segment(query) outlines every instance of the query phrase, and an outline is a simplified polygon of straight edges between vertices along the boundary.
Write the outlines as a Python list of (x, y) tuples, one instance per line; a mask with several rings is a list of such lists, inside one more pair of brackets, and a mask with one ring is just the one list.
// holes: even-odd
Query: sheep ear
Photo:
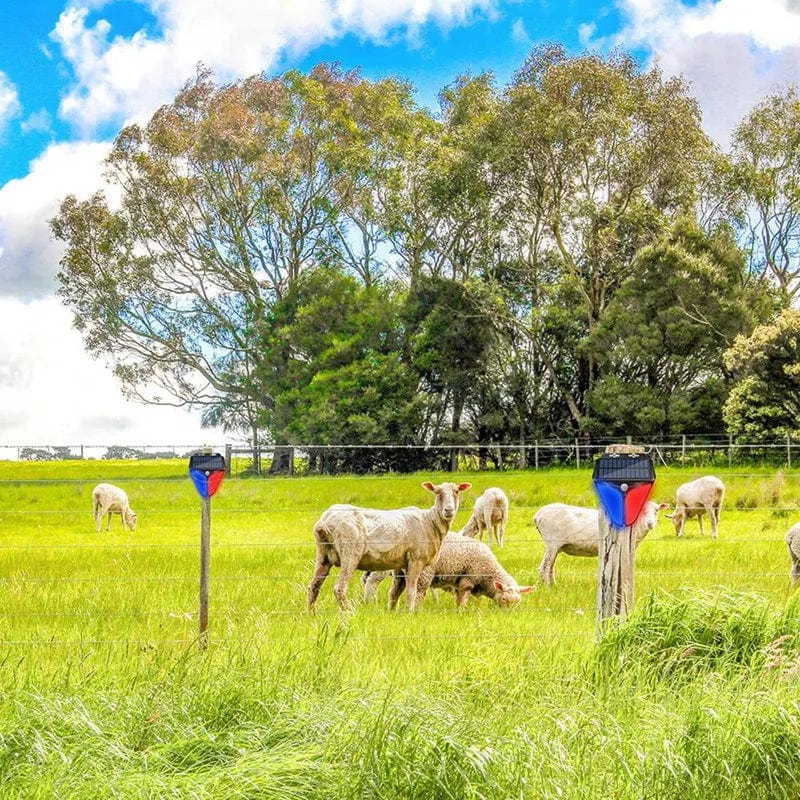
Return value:
[(469, 490), (472, 486), (471, 482), (470, 484), (465, 482), (458, 485), (459, 492), (460, 491), (465, 491)]
[(518, 587), (521, 594), (526, 594), (534, 591), (537, 588), (534, 586), (526, 586), (522, 587)]
[(494, 585), (497, 590), (503, 592), (501, 591), (505, 591), (505, 587), (503, 586), (502, 582), (498, 581), (494, 581)]
[(670, 504), (668, 503), (663, 502), (657, 505), (659, 510), (664, 510), (670, 508)]
[(423, 488), (427, 489), (429, 491), (434, 492), (435, 488), (433, 483), (429, 481), (426, 481), (421, 484)]

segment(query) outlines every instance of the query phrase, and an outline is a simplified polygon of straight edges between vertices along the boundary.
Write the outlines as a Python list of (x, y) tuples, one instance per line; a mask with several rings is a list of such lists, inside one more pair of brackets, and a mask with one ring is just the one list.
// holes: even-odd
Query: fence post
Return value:
[(579, 442), (577, 438), (574, 441), (575, 445), (576, 461), (576, 467), (580, 469), (580, 455)]
[(231, 475), (232, 457), (232, 446), (229, 442), (225, 446), (225, 463), (226, 475)]
[(682, 435), (681, 456), (681, 462), (682, 466), (685, 462), (686, 452), (686, 434)]
[(539, 470), (539, 444), (537, 439), (534, 444), (534, 460), (535, 470)]
[(644, 453), (644, 448), (631, 445), (610, 445), (594, 466), (593, 481), (600, 500), (598, 520), (598, 578), (597, 601), (597, 635), (601, 636), (609, 619), (616, 616), (625, 617), (633, 604), (635, 583), (635, 555), (636, 545), (634, 528), (649, 498), (655, 479), (652, 459)]
[(289, 465), (288, 467), (290, 476), (294, 475), (294, 466), (295, 450), (294, 446), (290, 446), (289, 451)]
[(728, 455), (728, 464), (729, 468), (732, 464), (733, 452), (733, 438), (732, 434), (729, 434)]

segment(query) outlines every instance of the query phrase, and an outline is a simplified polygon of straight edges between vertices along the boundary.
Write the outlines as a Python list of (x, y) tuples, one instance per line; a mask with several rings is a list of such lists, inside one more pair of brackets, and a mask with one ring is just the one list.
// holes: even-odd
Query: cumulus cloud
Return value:
[(173, 96), (201, 60), (223, 80), (273, 69), (282, 55), (303, 55), (322, 43), (350, 34), (378, 41), (398, 29), (406, 29), (412, 38), (419, 27), (430, 20), (446, 27), (467, 23), (475, 13), (493, 14), (493, 0), (306, 0), (302, 3), (288, 3), (283, 0), (230, 0), (224, 4), (214, 0), (149, 0), (148, 7), (156, 21), (157, 34), (142, 30), (128, 38), (113, 36), (109, 23), (102, 19), (90, 25), (90, 3), (72, 2), (61, 15), (51, 37), (59, 45), (77, 80), (62, 101), (59, 113), (86, 134), (108, 120), (142, 120)]
[(5, 73), (0, 70), (0, 133), (4, 128), (10, 119), (19, 114), (21, 109), (17, 89)]
[(7, 457), (3, 447), (33, 445), (161, 445), (172, 448), (198, 446), (220, 438), (218, 432), (201, 429), (197, 419), (184, 410), (143, 405), (125, 401), (111, 372), (84, 352), (79, 334), (71, 326), (71, 315), (54, 297), (26, 302), (12, 298), (0, 298), (0, 317), (5, 331), (0, 339), (0, 385), (3, 397), (2, 412), (0, 416), (0, 457)]
[(48, 221), (56, 213), (62, 198), (70, 192), (84, 199), (101, 186), (102, 164), (110, 145), (102, 143), (73, 143), (52, 145), (39, 157), (31, 163), (29, 174), (23, 178), (9, 181), (0, 190), (0, 247), (3, 251), (0, 260), (0, 295), (10, 295), (25, 299), (39, 297), (52, 293), (54, 286), (53, 279), (58, 267), (61, 249), (51, 238)]
[(666, 74), (680, 74), (687, 78), (703, 109), (705, 130), (724, 146), (728, 145), (731, 131), (760, 100), (789, 83), (797, 83), (800, 72), (800, 4), (795, 0), (760, 0), (757, 11), (750, 0), (706, 0), (690, 6), (679, 0), (616, 0), (626, 22), (622, 32), (599, 45), (615, 44), (647, 49)]

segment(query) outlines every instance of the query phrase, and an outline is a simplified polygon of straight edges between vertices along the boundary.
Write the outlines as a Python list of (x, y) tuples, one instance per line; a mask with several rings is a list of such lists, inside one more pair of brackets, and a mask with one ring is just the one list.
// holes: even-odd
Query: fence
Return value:
[[(285, 475), (402, 473), (423, 470), (472, 472), (490, 470), (501, 472), (512, 469), (544, 469), (552, 467), (590, 468), (595, 457), (604, 451), (607, 445), (621, 439), (602, 439), (582, 440), (546, 439), (510, 444), (491, 443), (450, 445), (434, 444), (412, 445), (349, 445), (309, 444), (246, 446), (240, 444), (218, 443), (211, 448), (226, 455), (231, 475), (281, 474)], [(651, 453), (657, 465), (668, 466), (682, 465), (703, 467), (724, 466), (746, 466), (760, 463), (791, 468), (800, 460), (800, 440), (789, 437), (766, 442), (739, 441), (724, 435), (683, 435), (664, 439), (635, 439)], [(133, 460), (185, 458), (199, 445), (155, 445), (133, 446), (107, 445), (72, 445), (62, 446), (0, 445), (0, 460), (40, 461), (129, 459)]]

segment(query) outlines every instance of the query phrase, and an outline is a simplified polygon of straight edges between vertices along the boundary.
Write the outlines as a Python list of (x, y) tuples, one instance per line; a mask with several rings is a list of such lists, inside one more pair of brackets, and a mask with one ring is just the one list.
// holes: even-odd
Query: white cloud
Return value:
[(5, 73), (0, 70), (0, 132), (4, 128), (8, 121), (17, 115), (21, 109), (17, 89)]
[(794, 0), (760, 0), (757, 10), (751, 0), (705, 0), (691, 7), (678, 0), (616, 0), (626, 22), (623, 30), (618, 35), (594, 44), (602, 46), (617, 44), (627, 47), (645, 48), (667, 75), (684, 75), (702, 106), (705, 130), (724, 146), (728, 146), (731, 130), (765, 96), (800, 78), (800, 9)]
[(518, 43), (527, 45), (532, 41), (521, 18), (519, 18), (513, 23), (512, 30), (512, 40)]
[(13, 446), (40, 445), (161, 445), (169, 449), (213, 442), (219, 446), (226, 440), (216, 430), (201, 430), (197, 419), (184, 410), (141, 405), (123, 400), (117, 381), (108, 369), (85, 354), (79, 334), (71, 326), (71, 315), (54, 297), (27, 302), (12, 298), (0, 298), (0, 317), (3, 321), (4, 333), (0, 340), (0, 390), (3, 400), (0, 416), (0, 458), (16, 456), (4, 449)]
[(0, 262), (0, 295), (12, 295), (29, 299), (51, 293), (54, 288), (53, 279), (58, 267), (61, 249), (51, 238), (48, 221), (56, 212), (63, 197), (70, 192), (84, 199), (100, 187), (103, 161), (110, 145), (99, 143), (53, 144), (40, 156), (31, 163), (29, 174), (23, 178), (10, 181), (0, 188), (0, 227), (4, 232), (0, 247), (5, 247)]
[(281, 0), (231, 0), (223, 4), (215, 0), (149, 0), (149, 7), (162, 33), (156, 37), (143, 30), (128, 38), (113, 36), (109, 24), (103, 19), (88, 25), (88, 4), (73, 2), (62, 14), (51, 36), (76, 75), (76, 84), (63, 99), (59, 113), (86, 134), (107, 120), (144, 120), (161, 104), (169, 100), (201, 61), (224, 80), (273, 69), (282, 54), (303, 55), (316, 46), (350, 33), (377, 41), (398, 29), (406, 29), (411, 37), (419, 26), (431, 20), (443, 26), (465, 24), (474, 13), (494, 14), (493, 0), (307, 0), (299, 4)]
[(46, 132), (50, 130), (51, 126), (51, 118), (49, 112), (44, 108), (31, 114), (24, 120), (20, 124), (20, 128), (23, 133), (36, 132)]

